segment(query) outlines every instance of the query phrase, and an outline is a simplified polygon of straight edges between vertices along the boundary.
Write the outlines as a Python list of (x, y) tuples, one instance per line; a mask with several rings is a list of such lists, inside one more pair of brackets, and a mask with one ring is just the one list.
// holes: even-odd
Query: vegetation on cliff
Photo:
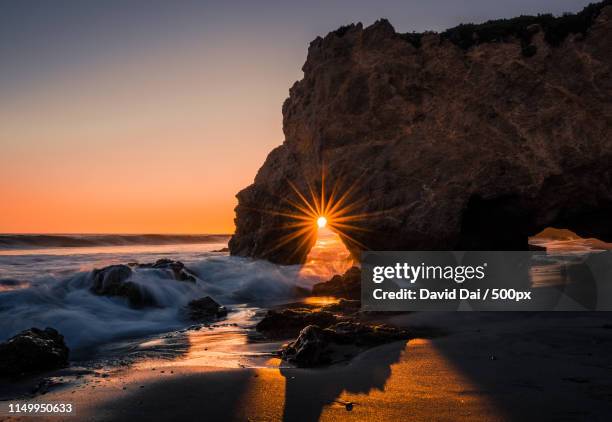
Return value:
[(546, 41), (552, 46), (559, 46), (569, 34), (585, 34), (592, 25), (604, 6), (612, 5), (612, 0), (606, 0), (601, 2), (590, 4), (581, 11), (575, 14), (567, 13), (555, 18), (552, 14), (540, 14), (536, 16), (523, 15), (516, 18), (491, 20), (480, 24), (462, 24), (442, 32), (442, 38), (449, 40), (463, 49), (468, 49), (475, 45), (488, 42), (503, 42), (512, 37), (520, 40), (523, 54), (528, 57), (535, 53), (535, 47), (530, 44), (533, 35), (537, 32), (533, 27), (538, 24), (544, 32)]

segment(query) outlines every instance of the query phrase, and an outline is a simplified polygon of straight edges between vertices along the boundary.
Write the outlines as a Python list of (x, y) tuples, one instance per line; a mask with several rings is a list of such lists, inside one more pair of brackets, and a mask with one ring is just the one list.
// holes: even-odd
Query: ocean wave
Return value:
[(125, 298), (100, 296), (90, 292), (95, 279), (93, 271), (80, 272), (64, 278), (44, 277), (33, 279), (26, 288), (3, 292), (0, 296), (0, 342), (27, 328), (51, 326), (60, 331), (71, 348), (85, 348), (117, 339), (135, 337), (176, 329), (187, 325), (184, 309), (190, 300), (208, 295), (224, 305), (251, 303), (260, 304), (295, 298), (299, 294), (296, 287), (308, 288), (321, 279), (299, 275), (300, 266), (278, 266), (269, 262), (228, 256), (213, 256), (189, 264), (189, 270), (198, 277), (195, 283), (177, 281), (169, 277), (167, 272), (149, 268), (134, 268), (129, 280), (147, 292), (159, 306), (140, 309), (131, 308)]
[(60, 247), (84, 247), (107, 246), (144, 245), (163, 245), (182, 244), (215, 243), (227, 242), (229, 235), (212, 235), (208, 234), (200, 235), (178, 235), (150, 234), (126, 235), (122, 234), (98, 235), (48, 235), (38, 234), (34, 235), (30, 234), (6, 234), (0, 236), (0, 249), (30, 249)]

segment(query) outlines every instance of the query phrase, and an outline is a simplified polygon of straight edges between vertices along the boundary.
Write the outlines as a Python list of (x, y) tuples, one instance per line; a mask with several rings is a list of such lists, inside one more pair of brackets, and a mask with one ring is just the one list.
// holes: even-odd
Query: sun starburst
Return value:
[(291, 245), (292, 250), (291, 254), (304, 257), (315, 243), (318, 231), (324, 228), (329, 229), (336, 233), (350, 250), (358, 249), (363, 250), (368, 249), (361, 241), (355, 238), (356, 233), (369, 231), (362, 222), (374, 214), (357, 211), (363, 207), (365, 198), (358, 199), (355, 195), (359, 180), (355, 180), (347, 186), (338, 179), (332, 184), (327, 180), (325, 172), (321, 173), (320, 183), (315, 184), (305, 180), (300, 184), (306, 187), (300, 190), (292, 180), (286, 180), (293, 194), (282, 199), (280, 210), (263, 210), (263, 212), (284, 217), (285, 221), (280, 228), (287, 232), (278, 239), (275, 245), (269, 252)]

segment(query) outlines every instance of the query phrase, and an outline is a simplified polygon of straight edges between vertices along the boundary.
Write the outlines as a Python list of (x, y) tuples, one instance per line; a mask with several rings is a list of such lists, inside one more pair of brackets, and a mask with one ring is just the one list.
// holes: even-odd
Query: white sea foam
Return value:
[[(171, 279), (163, 271), (143, 268), (135, 269), (130, 279), (151, 294), (160, 307), (137, 309), (130, 308), (125, 298), (98, 296), (89, 291), (94, 281), (90, 268), (105, 266), (97, 264), (124, 263), (132, 261), (153, 262), (161, 255), (142, 254), (138, 256), (114, 255), (45, 256), (31, 255), (4, 257), (0, 261), (0, 278), (28, 282), (23, 288), (0, 292), (0, 340), (4, 340), (24, 329), (50, 326), (59, 330), (65, 337), (70, 348), (82, 348), (110, 341), (114, 339), (133, 337), (176, 329), (188, 324), (185, 318), (184, 307), (191, 300), (208, 294), (223, 305), (247, 303), (265, 304), (274, 301), (290, 299), (296, 297), (296, 286), (309, 287), (320, 279), (299, 274), (300, 266), (278, 266), (268, 262), (228, 256), (217, 253), (201, 252), (186, 253), (182, 251), (180, 255), (166, 254), (162, 256), (181, 260), (198, 276), (197, 283), (182, 282)], [(83, 271), (74, 271), (75, 265), (89, 270)]]

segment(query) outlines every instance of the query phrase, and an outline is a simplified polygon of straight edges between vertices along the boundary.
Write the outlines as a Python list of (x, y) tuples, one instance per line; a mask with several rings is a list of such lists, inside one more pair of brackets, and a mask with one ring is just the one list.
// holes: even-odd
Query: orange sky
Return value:
[[(281, 106), (292, 80), (298, 77), (274, 68), (273, 51), (258, 51), (258, 60), (268, 60), (269, 65), (252, 66), (253, 56), (242, 54), (238, 58), (220, 50), (174, 49), (162, 49), (142, 53), (119, 54), (101, 67), (95, 62), (74, 70), (73, 74), (51, 76), (39, 90), (14, 96), (15, 102), (0, 102), (0, 140), (3, 150), (0, 160), (0, 232), (95, 233), (233, 233), (235, 193), (250, 184), (269, 151), (283, 141)], [(208, 66), (216, 61), (220, 66)]]
[(348, 23), (361, 21), (367, 25), (381, 17), (389, 17), (398, 31), (440, 30), (465, 21), (479, 21), (528, 13), (576, 11), (590, 0), (516, 0), (505, 2), (439, 0), (433, 3), (415, 0), (279, 2), (137, 1), (82, 2), (71, 0), (48, 2), (7, 2), (0, 13), (0, 233), (232, 233), (236, 192), (250, 184), (269, 151), (283, 141), (281, 108), (291, 85), (300, 78), (310, 40)]

